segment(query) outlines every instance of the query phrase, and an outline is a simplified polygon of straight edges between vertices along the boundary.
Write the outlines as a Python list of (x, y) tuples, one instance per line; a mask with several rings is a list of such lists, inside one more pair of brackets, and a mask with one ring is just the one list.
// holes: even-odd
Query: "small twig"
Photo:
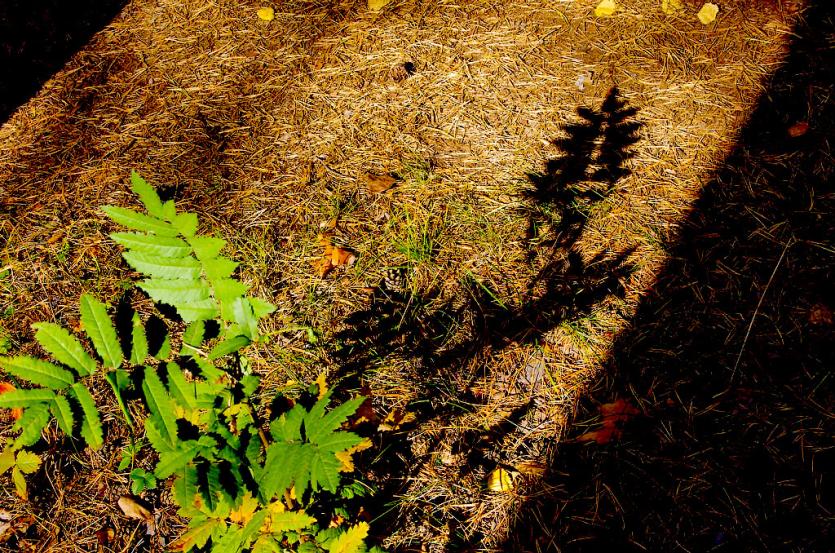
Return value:
[(776, 263), (768, 281), (760, 297), (750, 321), (744, 339), (733, 367), (732, 373), (729, 380), (729, 386), (734, 378), (748, 340), (752, 331), (753, 325), (761, 307), (765, 297), (778, 269), (782, 262), (786, 254), (789, 247), (794, 243), (794, 239), (790, 238), (786, 243), (779, 258)]

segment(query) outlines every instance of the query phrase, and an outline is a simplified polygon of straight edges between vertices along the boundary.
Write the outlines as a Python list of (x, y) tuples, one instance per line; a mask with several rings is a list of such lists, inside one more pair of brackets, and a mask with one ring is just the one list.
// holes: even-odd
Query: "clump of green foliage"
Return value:
[[(24, 475), (37, 471), (40, 459), (26, 448), (41, 440), (42, 430), (54, 419), (65, 435), (81, 438), (92, 450), (103, 446), (103, 427), (92, 391), (103, 376), (120, 407), (126, 424), (143, 435), (158, 457), (153, 473), (137, 468), (130, 473), (133, 493), (173, 478), (173, 497), (179, 507), (178, 513), (189, 520), (189, 530), (174, 543), (179, 551), (203, 550), (220, 553), (298, 551), (367, 552), (368, 524), (358, 521), (350, 500), (366, 493), (369, 488), (346, 476), (353, 472), (352, 453), (368, 445), (360, 436), (342, 428), (364, 399), (360, 396), (330, 408), (331, 393), (314, 383), (308, 391), (314, 399), (307, 403), (297, 402), (265, 424), (260, 421), (265, 405), (255, 401), (261, 380), (250, 372), (242, 350), (260, 339), (259, 321), (275, 310), (272, 304), (248, 294), (248, 287), (233, 276), (238, 264), (220, 254), (227, 242), (218, 237), (199, 234), (196, 214), (177, 211), (173, 201), (162, 202), (156, 191), (134, 172), (131, 186), (145, 208), (145, 213), (114, 206), (102, 207), (105, 214), (130, 231), (113, 233), (110, 238), (124, 247), (123, 259), (145, 278), (136, 284), (155, 302), (173, 307), (184, 323), (182, 333), (170, 331), (151, 349), (147, 322), (134, 312), (129, 329), (119, 332), (105, 304), (86, 294), (80, 298), (81, 339), (55, 323), (35, 323), (35, 338), (50, 360), (26, 356), (0, 357), (0, 366), (12, 377), (37, 386), (0, 393), (0, 407), (23, 409), (15, 428), (21, 433), (0, 452), (0, 472), (13, 468), (13, 479), (22, 497), (27, 492)], [(120, 469), (125, 470), (142, 451), (144, 441), (134, 440), (126, 451)]]

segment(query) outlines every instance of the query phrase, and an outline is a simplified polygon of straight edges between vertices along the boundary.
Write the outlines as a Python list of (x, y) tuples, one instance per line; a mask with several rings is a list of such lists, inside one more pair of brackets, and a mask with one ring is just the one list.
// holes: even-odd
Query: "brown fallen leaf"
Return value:
[(109, 525), (106, 525), (101, 528), (95, 532), (96, 537), (99, 545), (102, 546), (107, 545), (113, 542), (115, 538), (115, 529)]
[(530, 476), (543, 476), (547, 469), (547, 465), (543, 463), (534, 461), (523, 461), (515, 464), (514, 468), (520, 473)]
[(135, 496), (124, 495), (119, 498), (117, 503), (124, 514), (129, 518), (142, 520), (146, 522), (146, 535), (154, 535), (155, 531), (155, 521), (152, 513), (143, 500)]
[(614, 439), (619, 439), (622, 434), (622, 424), (628, 420), (641, 412), (625, 399), (619, 399), (614, 402), (600, 405), (599, 410), (602, 419), (601, 421), (602, 425), (600, 429), (595, 431), (585, 433), (575, 439), (580, 442), (594, 441), (602, 445), (608, 443)]
[(833, 312), (829, 308), (829, 307), (823, 304), (816, 304), (810, 309), (808, 317), (809, 323), (815, 325), (833, 325)]
[(369, 173), (365, 175), (366, 181), (366, 186), (370, 192), (379, 194), (391, 189), (397, 181), (395, 178), (389, 175), (380, 175)]

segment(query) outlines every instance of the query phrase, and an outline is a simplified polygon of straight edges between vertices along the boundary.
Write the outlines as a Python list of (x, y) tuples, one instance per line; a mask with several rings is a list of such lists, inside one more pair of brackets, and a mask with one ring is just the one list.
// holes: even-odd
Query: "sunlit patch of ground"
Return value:
[[(480, 536), (483, 547), (498, 547), (525, 500), (546, 491), (540, 483), (543, 465), (613, 344), (654, 282), (680, 225), (724, 158), (783, 55), (800, 3), (721, 2), (718, 20), (703, 26), (689, 3), (676, 15), (664, 15), (656, 1), (626, 1), (612, 18), (593, 18), (594, 2), (394, 2), (380, 13), (369, 13), (362, 2), (282, 2), (272, 22), (259, 21), (251, 1), (136, 0), (0, 129), (0, 322), (15, 344), (30, 350), (28, 324), (41, 319), (74, 323), (78, 296), (88, 290), (116, 301), (127, 277), (97, 205), (128, 203), (127, 174), (135, 168), (151, 182), (169, 186), (179, 202), (232, 242), (245, 268), (243, 278), (280, 307), (273, 321), (274, 338), (253, 359), (272, 390), (291, 380), (311, 381), (322, 370), (370, 390), (380, 419), (398, 408), (415, 414), (417, 420), (375, 437), (385, 459), (367, 468), (393, 506), (378, 530), (388, 546), (440, 547), (448, 540)], [(115, 499), (124, 491), (128, 477), (114, 473), (119, 451), (104, 454), (79, 451), (61, 479), (44, 485), (44, 504), (17, 504), (44, 521), (36, 539), (62, 550), (90, 550), (103, 517), (119, 527), (119, 544), (139, 539), (118, 515)], [(357, 262), (320, 277), (312, 264), (322, 256), (321, 232), (356, 254)], [(173, 538), (180, 523), (162, 496), (159, 539)], [(499, 466), (514, 474), (512, 491), (487, 490), (488, 475)], [(380, 194), (367, 189), (367, 174), (395, 176), (396, 186)], [(3, 486), (5, 501), (13, 502), (11, 486)]]

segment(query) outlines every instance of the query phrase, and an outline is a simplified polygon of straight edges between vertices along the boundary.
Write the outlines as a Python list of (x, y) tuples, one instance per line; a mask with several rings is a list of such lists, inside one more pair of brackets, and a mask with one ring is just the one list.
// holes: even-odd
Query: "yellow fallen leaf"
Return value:
[(681, 0), (662, 0), (662, 11), (668, 15), (672, 15), (683, 8)]
[(256, 13), (260, 20), (268, 21), (268, 22), (273, 20), (275, 16), (274, 9), (271, 7), (263, 7), (258, 9)]
[(400, 408), (397, 408), (388, 413), (388, 414), (383, 421), (378, 427), (378, 431), (382, 432), (399, 430), (398, 429), (402, 426), (415, 421), (417, 416), (413, 413)]
[(487, 487), (490, 491), (507, 493), (513, 490), (514, 486), (514, 475), (505, 469), (500, 467), (494, 470), (488, 475), (487, 482)]
[(368, 6), (369, 10), (374, 11), (378, 11), (384, 7), (393, 0), (368, 0)]
[(711, 3), (705, 3), (697, 14), (698, 19), (702, 24), (706, 25), (714, 21), (719, 11), (719, 7), (715, 4)]
[(602, 0), (595, 9), (594, 13), (596, 17), (604, 17), (613, 15), (617, 9), (617, 5), (615, 0)]

